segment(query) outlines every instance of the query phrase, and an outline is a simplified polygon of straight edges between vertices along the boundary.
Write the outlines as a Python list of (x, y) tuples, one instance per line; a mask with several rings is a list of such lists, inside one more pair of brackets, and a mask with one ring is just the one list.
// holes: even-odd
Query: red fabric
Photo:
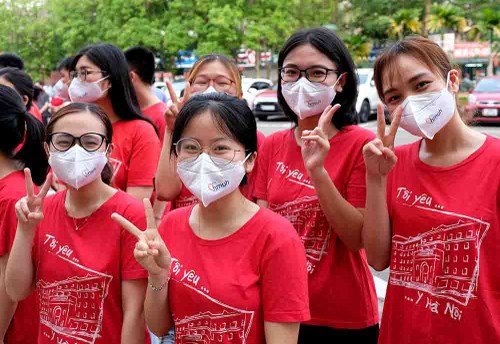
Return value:
[(75, 220), (80, 227), (76, 230), (74, 220), (68, 216), (64, 206), (66, 192), (60, 192), (46, 199), (44, 205), (44, 219), (37, 228), (33, 258), (36, 269), (36, 284), (39, 301), (40, 317), (41, 322), (38, 338), (38, 344), (69, 343), (73, 344), (98, 343), (120, 343), (123, 316), (121, 282), (127, 280), (147, 278), (147, 272), (134, 260), (133, 251), (138, 240), (122, 228), (109, 217), (115, 211), (133, 222), (138, 228), (145, 228), (146, 222), (142, 204), (122, 191), (118, 191), (88, 218)]
[[(255, 186), (255, 182), (259, 164), (260, 149), (265, 139), (264, 134), (257, 130), (257, 159), (255, 162), (253, 170), (247, 176), (247, 184), (241, 187), (240, 189), (243, 195), (247, 198), (253, 201), (255, 200), (254, 193)], [(198, 203), (198, 199), (183, 185), (182, 186), (181, 191), (174, 201), (172, 201), (172, 209), (175, 209), (192, 205)]]
[[(258, 199), (267, 200), (270, 209), (289, 219), (297, 230), (305, 246), (309, 273), (309, 297), (311, 313), (311, 320), (306, 324), (352, 329), (370, 327), (378, 322), (378, 304), (372, 276), (363, 250), (355, 252), (348, 250), (329, 225), (320, 205), (314, 188), (306, 173), (300, 148), (296, 142), (293, 130), (285, 130), (276, 133), (266, 139), (261, 150), (258, 172), (254, 195)], [(331, 147), (325, 162), (325, 168), (342, 196), (355, 207), (365, 208), (365, 169), (362, 154), (362, 146), (374, 138), (374, 134), (357, 126), (347, 126), (330, 140)]]
[(152, 120), (158, 130), (158, 135), (162, 144), (163, 144), (166, 123), (165, 118), (165, 114), (167, 107), (165, 103), (159, 102), (149, 107), (142, 109), (142, 113), (148, 118)]
[(43, 122), (42, 115), (38, 107), (35, 102), (32, 102), (32, 105), (29, 111), (28, 112), (37, 119), (41, 122)]
[(395, 149), (399, 160), (388, 178), (388, 202), (392, 228), (391, 272), (385, 301), (380, 342), (385, 344), (478, 343), (500, 343), (500, 276), (499, 272), (500, 250), (500, 140), (488, 137), (483, 146), (463, 161), (451, 167), (432, 167), (422, 162), (418, 156), (421, 141)]
[[(7, 254), (11, 250), (17, 227), (17, 218), (15, 212), (15, 203), (20, 199), (26, 195), (25, 180), (23, 171), (16, 171), (0, 179), (0, 256)], [(38, 317), (36, 293), (32, 293), (28, 298), (18, 303), (16, 311), (5, 336), (5, 344), (32, 344), (36, 339), (38, 331)]]
[(153, 126), (149, 123), (143, 120), (131, 120), (129, 121), (121, 120), (113, 123), (113, 149), (109, 160), (113, 166), (114, 171), (112, 183), (114, 187), (126, 191), (128, 187), (134, 186), (141, 187), (150, 187), (154, 185), (153, 181), (156, 171), (160, 153), (160, 143)]
[(304, 250), (296, 233), (288, 221), (266, 209), (261, 209), (245, 224), (236, 232), (224, 238), (216, 240), (205, 240), (195, 235), (189, 224), (189, 217), (194, 206), (179, 209), (172, 212), (164, 219), (159, 229), (172, 255), (171, 278), (169, 285), (169, 301), (170, 309), (175, 325), (176, 343), (191, 343), (196, 334), (199, 343), (265, 343), (263, 321), (278, 322), (299, 322), (309, 319), (307, 296), (307, 277)]

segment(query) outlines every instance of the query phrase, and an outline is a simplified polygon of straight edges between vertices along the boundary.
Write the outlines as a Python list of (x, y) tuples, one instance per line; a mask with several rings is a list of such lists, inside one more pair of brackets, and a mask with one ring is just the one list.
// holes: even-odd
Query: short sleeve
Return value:
[(304, 247), (290, 223), (290, 231), (294, 231), (293, 235), (285, 239), (278, 245), (274, 245), (268, 254), (264, 253), (261, 277), (264, 321), (271, 322), (300, 322), (310, 320), (308, 296), (308, 279), (306, 265), (306, 259)]
[(139, 124), (134, 138), (129, 165), (127, 181), (127, 187), (134, 186), (143, 186), (148, 187), (154, 185), (154, 179), (157, 168), (160, 152), (160, 142), (153, 126), (146, 122)]
[(357, 208), (364, 208), (366, 200), (366, 168), (364, 162), (363, 156), (360, 154), (355, 164), (347, 185), (347, 193), (346, 198), (348, 202)]
[(15, 201), (7, 199), (0, 202), (0, 257), (10, 252), (14, 239), (17, 227), (17, 219), (15, 211)]
[(271, 145), (272, 136), (266, 137), (259, 150), (258, 159), (258, 167), (257, 172), (255, 177), (254, 186), (253, 197), (256, 199), (267, 200), (267, 189), (269, 164), (272, 144)]
[[(121, 235), (120, 239), (121, 249), (121, 280), (130, 280), (147, 278), (148, 274), (136, 260), (133, 253), (138, 239), (131, 235), (126, 229), (121, 229)], [(133, 205), (128, 207), (126, 212), (122, 215), (139, 228), (142, 229), (146, 228), (146, 220), (144, 210), (138, 204), (137, 206)]]

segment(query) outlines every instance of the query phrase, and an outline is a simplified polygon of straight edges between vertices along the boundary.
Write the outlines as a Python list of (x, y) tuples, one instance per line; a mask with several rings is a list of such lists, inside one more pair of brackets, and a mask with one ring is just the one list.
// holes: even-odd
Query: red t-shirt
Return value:
[(113, 186), (126, 192), (127, 187), (135, 186), (140, 187), (149, 187), (154, 185), (153, 181), (156, 171), (160, 153), (160, 144), (159, 139), (152, 125), (144, 120), (121, 120), (113, 123), (113, 150), (110, 156), (109, 160), (112, 165), (114, 170), (112, 182)]
[[(121, 281), (147, 278), (147, 273), (136, 261), (132, 253), (138, 240), (110, 218), (112, 212), (117, 212), (134, 223), (139, 228), (145, 228), (146, 223), (143, 204), (120, 190), (109, 199), (88, 218), (75, 220), (67, 215), (64, 205), (66, 191), (58, 193), (47, 198), (44, 203), (44, 219), (37, 228), (33, 258), (36, 269), (36, 286), (39, 300), (40, 324), (38, 343), (42, 344), (65, 343), (77, 344), (96, 343), (120, 343), (123, 319)], [(77, 232), (74, 220), (80, 226)]]
[(32, 102), (32, 105), (28, 112), (34, 117), (40, 121), (41, 122), (43, 122), (42, 115), (38, 107), (35, 102)]
[(399, 160), (388, 178), (388, 204), (392, 227), (391, 271), (383, 313), (380, 343), (389, 344), (417, 343), (421, 344), (442, 343), (500, 343), (500, 140), (488, 136), (485, 144), (463, 161), (450, 167), (434, 167), (426, 164), (418, 158), (421, 141), (395, 149)]
[(142, 109), (142, 113), (148, 118), (152, 120), (158, 130), (158, 135), (162, 144), (163, 141), (165, 130), (166, 123), (164, 115), (167, 109), (166, 103), (160, 102), (146, 108)]
[[(247, 176), (247, 183), (243, 186), (240, 189), (243, 195), (247, 198), (253, 201), (255, 200), (254, 196), (254, 192), (256, 179), (259, 163), (260, 149), (265, 139), (264, 134), (257, 130), (257, 159), (255, 162), (253, 170)], [(172, 209), (175, 209), (199, 203), (198, 200), (183, 184), (180, 193), (172, 203)]]
[[(15, 205), (17, 201), (26, 195), (25, 179), (23, 171), (16, 171), (0, 179), (0, 257), (9, 253), (12, 247), (18, 222), (15, 211)], [(38, 333), (38, 315), (36, 293), (32, 293), (28, 298), (18, 303), (16, 311), (7, 331), (5, 338), (5, 344), (32, 344), (36, 340)]]
[(189, 217), (194, 206), (178, 209), (168, 214), (160, 225), (160, 232), (172, 256), (171, 275), (168, 294), (170, 310), (175, 326), (176, 344), (195, 343), (245, 343), (250, 344), (265, 343), (264, 332), (264, 321), (273, 322), (299, 322), (309, 319), (306, 264), (303, 246), (290, 223), (281, 217), (266, 209), (260, 209), (250, 220), (234, 233), (224, 238), (216, 240), (205, 240), (195, 235), (189, 224)]
[[(353, 329), (370, 327), (378, 322), (378, 305), (373, 278), (369, 269), (364, 251), (351, 251), (342, 242), (331, 228), (322, 210), (313, 185), (308, 176), (302, 159), (301, 150), (296, 141), (293, 130), (285, 130), (276, 133), (266, 139), (261, 150), (257, 179), (254, 196), (258, 199), (267, 200), (269, 208), (290, 220), (298, 232), (306, 249), (309, 278), (309, 297), (311, 313), (311, 319), (307, 324)], [(338, 190), (347, 201), (357, 208), (365, 208), (365, 169), (362, 153), (362, 147), (375, 137), (373, 133), (357, 126), (347, 126), (330, 140), (331, 147), (325, 162), (325, 167)]]

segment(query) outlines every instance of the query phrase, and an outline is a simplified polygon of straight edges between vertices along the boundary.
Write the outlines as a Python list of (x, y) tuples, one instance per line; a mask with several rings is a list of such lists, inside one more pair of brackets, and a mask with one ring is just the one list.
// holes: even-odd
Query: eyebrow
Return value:
[[(320, 67), (318, 68), (333, 69), (337, 69), (337, 67), (333, 68), (328, 67), (324, 65), (312, 65), (305, 69), (313, 68), (317, 68)], [(300, 68), (297, 65), (293, 64), (287, 64), (282, 67), (294, 67), (298, 69)]]
[[(423, 73), (419, 73), (411, 77), (411, 78), (406, 82), (410, 84), (424, 76), (426, 76), (430, 73), (426, 72), (421, 72)], [(390, 88), (390, 89), (383, 91), (383, 96), (387, 95), (389, 93), (396, 91), (396, 89), (394, 88)]]

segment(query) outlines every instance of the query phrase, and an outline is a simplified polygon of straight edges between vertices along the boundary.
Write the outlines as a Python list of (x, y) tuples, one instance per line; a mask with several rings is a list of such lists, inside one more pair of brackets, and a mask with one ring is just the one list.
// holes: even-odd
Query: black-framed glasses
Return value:
[[(214, 142), (209, 146), (207, 152), (210, 158), (215, 165), (222, 167), (229, 165), (236, 158), (236, 153), (243, 150), (236, 148), (236, 143), (228, 139), (222, 139)], [(176, 154), (179, 161), (194, 161), (202, 154), (204, 150), (200, 143), (196, 140), (191, 138), (184, 138), (175, 143), (174, 143)]]
[(91, 133), (86, 133), (78, 137), (76, 137), (68, 133), (63, 132), (51, 133), (48, 138), (50, 143), (54, 149), (60, 152), (64, 152), (69, 150), (70, 148), (74, 146), (76, 142), (85, 150), (88, 152), (94, 152), (98, 150), (103, 144), (107, 140), (104, 134), (89, 132)]
[(330, 73), (338, 73), (338, 70), (315, 66), (302, 70), (298, 68), (294, 67), (284, 67), (279, 69), (280, 73), (280, 77), (282, 81), (287, 82), (294, 82), (298, 81), (301, 77), (303, 72), (307, 80), (318, 83), (325, 81), (329, 74)]
[(100, 70), (83, 69), (79, 71), (71, 71), (69, 75), (71, 80), (77, 77), (78, 77), (80, 81), (86, 81), (88, 75), (99, 73), (100, 73), (104, 76), (106, 76), (108, 73), (104, 71)]

